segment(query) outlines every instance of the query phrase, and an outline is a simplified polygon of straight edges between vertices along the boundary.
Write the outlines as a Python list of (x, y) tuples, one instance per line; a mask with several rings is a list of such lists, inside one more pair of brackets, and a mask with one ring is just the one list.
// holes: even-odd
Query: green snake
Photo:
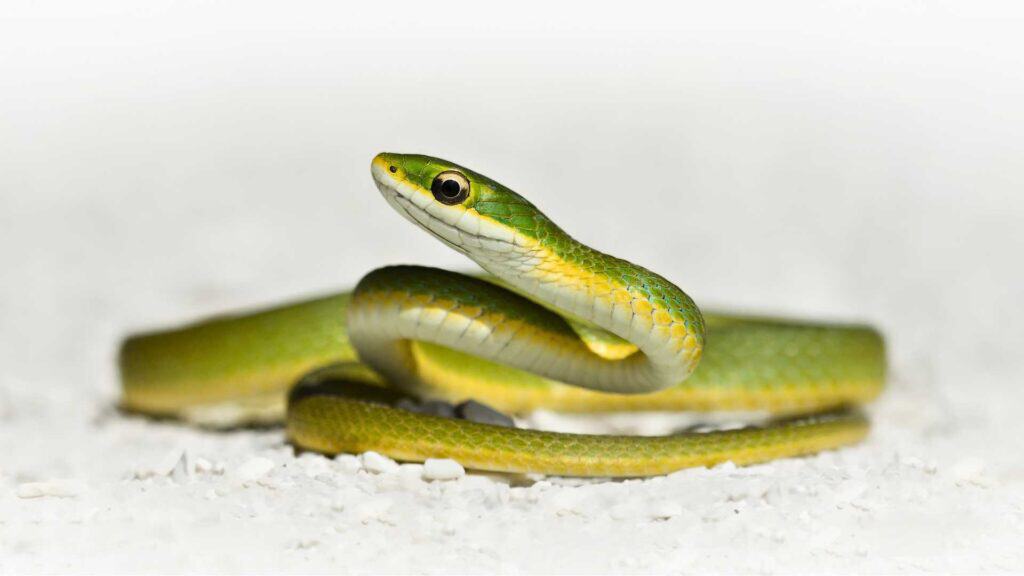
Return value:
[[(180, 328), (129, 337), (121, 347), (122, 406), (129, 411), (199, 422), (239, 423), (284, 420), (289, 440), (300, 448), (328, 454), (374, 451), (406, 462), (448, 457), (477, 470), (613, 477), (659, 475), (690, 466), (708, 466), (727, 461), (743, 464), (806, 454), (859, 442), (868, 432), (868, 422), (857, 406), (876, 397), (885, 385), (885, 350), (880, 333), (867, 326), (799, 322), (724, 314), (702, 314), (692, 299), (672, 282), (647, 269), (596, 250), (572, 238), (525, 198), (482, 174), (447, 161), (423, 155), (381, 153), (371, 161), (372, 178), (384, 198), (402, 216), (477, 263), (489, 275), (478, 277), (418, 266), (386, 266), (363, 277), (354, 290), (256, 312), (216, 318)], [(472, 399), (502, 411), (519, 414), (540, 408), (572, 412), (698, 410), (750, 410), (774, 415), (766, 422), (737, 429), (650, 436), (570, 434), (528, 429), (437, 416), (403, 408), (399, 401), (410, 397), (457, 402)]]

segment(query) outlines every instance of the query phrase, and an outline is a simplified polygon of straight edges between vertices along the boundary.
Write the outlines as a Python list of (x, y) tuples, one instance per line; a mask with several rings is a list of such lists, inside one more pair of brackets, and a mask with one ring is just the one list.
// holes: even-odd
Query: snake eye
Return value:
[(455, 171), (446, 171), (437, 175), (432, 183), (431, 190), (435, 199), (447, 205), (454, 205), (463, 201), (468, 197), (470, 190), (470, 182), (462, 173)]

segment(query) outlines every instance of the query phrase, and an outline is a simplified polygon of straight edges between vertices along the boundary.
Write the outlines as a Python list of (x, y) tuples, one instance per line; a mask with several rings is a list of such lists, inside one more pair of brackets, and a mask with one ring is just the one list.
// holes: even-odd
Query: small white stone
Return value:
[(362, 469), (362, 464), (359, 458), (350, 454), (339, 454), (334, 459), (335, 465), (343, 472), (350, 473), (354, 473)]
[(177, 448), (169, 451), (153, 464), (139, 468), (134, 473), (135, 478), (140, 479), (144, 479), (154, 477), (169, 476), (177, 470), (187, 465), (187, 456), (184, 450)]
[(49, 480), (47, 481), (23, 483), (19, 485), (16, 490), (16, 495), (20, 498), (59, 497), (63, 498), (74, 497), (82, 492), (83, 487), (80, 482), (73, 480)]
[(308, 478), (312, 478), (329, 471), (329, 467), (328, 460), (321, 455), (306, 454), (298, 459), (298, 464)]
[(732, 472), (737, 470), (737, 466), (733, 461), (729, 460), (715, 466), (713, 469), (717, 471), (728, 472)]
[(261, 478), (271, 471), (276, 466), (272, 460), (262, 457), (255, 457), (240, 465), (235, 471), (236, 477), (243, 482), (249, 482), (257, 480)]
[(192, 470), (194, 474), (201, 474), (208, 473), (213, 471), (213, 464), (209, 460), (199, 457), (192, 461)]
[(182, 460), (186, 458), (184, 450), (180, 449), (171, 449), (151, 468), (155, 475), (166, 476), (170, 475), (180, 464)]
[(192, 474), (187, 453), (182, 451), (181, 455), (170, 473), (170, 477), (176, 482), (180, 483), (189, 479)]
[(418, 486), (422, 486), (423, 465), (419, 464), (401, 464), (397, 474), (400, 485), (407, 489), (414, 489)]
[(401, 464), (398, 471), (399, 475), (403, 477), (415, 477), (417, 480), (421, 477), (424, 466), (422, 464), (414, 463), (407, 463), (405, 464)]
[(399, 465), (393, 460), (376, 452), (368, 451), (361, 455), (362, 466), (367, 470), (374, 473), (383, 473), (398, 471)]
[(465, 476), (465, 470), (463, 466), (454, 460), (450, 459), (427, 459), (423, 465), (422, 476), (424, 480), (453, 480)]

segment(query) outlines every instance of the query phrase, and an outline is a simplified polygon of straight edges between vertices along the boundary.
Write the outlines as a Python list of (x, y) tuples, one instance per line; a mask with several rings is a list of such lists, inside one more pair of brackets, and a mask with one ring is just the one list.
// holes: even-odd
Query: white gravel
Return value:
[[(875, 10), (858, 3), (733, 4), (675, 13), (639, 6), (635, 16), (589, 7), (585, 16), (547, 3), (542, 21), (527, 8), (495, 19), (471, 5), (432, 8), (433, 17), (400, 3), (302, 10), (181, 3), (65, 3), (58, 17), (41, 14), (43, 4), (10, 2), (0, 9), (0, 548), (0, 573), (1024, 573), (1024, 374), (1021, 296), (1024, 209), (1022, 19), (1018, 9), (893, 2)], [(889, 338), (892, 386), (870, 410), (875, 425), (868, 441), (853, 449), (745, 468), (726, 465), (644, 480), (600, 481), (464, 473), (456, 463), (402, 464), (379, 455), (297, 455), (280, 430), (204, 431), (117, 413), (116, 343), (126, 332), (349, 286), (368, 270), (385, 263), (412, 262), (468, 270), (467, 262), (397, 217), (373, 189), (366, 169), (372, 153), (387, 149), (427, 152), (463, 161), (526, 193), (574, 236), (678, 280), (703, 305), (875, 323)], [(678, 416), (575, 418), (541, 412), (526, 422), (558, 429), (659, 433), (689, 421)]]
[(435, 459), (431, 458), (426, 460), (423, 465), (422, 476), (424, 480), (454, 480), (465, 476), (465, 470), (461, 464), (451, 459)]
[(256, 457), (245, 462), (233, 471), (235, 475), (241, 482), (249, 482), (256, 481), (262, 478), (275, 468), (276, 465), (273, 460), (261, 457)]
[(76, 496), (82, 492), (83, 488), (80, 482), (73, 480), (62, 480), (56, 479), (47, 481), (22, 483), (18, 485), (15, 494), (20, 498), (37, 498), (50, 496), (57, 497), (72, 497)]
[(361, 455), (361, 463), (363, 468), (368, 471), (374, 473), (386, 473), (396, 471), (399, 467), (398, 463), (389, 458), (372, 451), (368, 451)]

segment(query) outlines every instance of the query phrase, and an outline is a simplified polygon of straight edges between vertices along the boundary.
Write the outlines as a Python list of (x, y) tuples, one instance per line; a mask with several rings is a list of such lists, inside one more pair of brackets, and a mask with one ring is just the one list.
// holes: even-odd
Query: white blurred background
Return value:
[(5, 370), (61, 376), (90, 349), (110, 348), (116, 330), (348, 286), (374, 266), (402, 261), (465, 268), (471, 264), (400, 220), (378, 197), (368, 175), (369, 158), (380, 150), (428, 153), (473, 167), (524, 193), (571, 233), (601, 249), (646, 265), (677, 281), (702, 304), (872, 321), (886, 329), (896, 359), (925, 355), (942, 381), (995, 385), (988, 372), (1015, 364), (1022, 344), (1020, 226), (1024, 220), (1024, 8), (1017, 3), (819, 2), (590, 5), (390, 2), (281, 4), (183, 2), (6, 2), (0, 10), (0, 244)]
[[(909, 398), (941, 398), (952, 416), (976, 422), (977, 438), (1009, 443), (1002, 424), (1016, 420), (1022, 403), (1022, 230), (1024, 206), (1024, 5), (1013, 2), (738, 2), (593, 4), (450, 2), (7, 2), (0, 7), (0, 411), (16, 419), (23, 405), (109, 406), (118, 394), (111, 361), (118, 339), (127, 331), (343, 288), (374, 267), (399, 261), (468, 270), (472, 264), (407, 224), (381, 200), (369, 177), (369, 159), (378, 151), (419, 152), (446, 158), (479, 170), (521, 192), (583, 242), (660, 271), (705, 306), (870, 322), (882, 327), (890, 344), (896, 388), (910, 387)], [(1003, 468), (1024, 478), (1024, 463), (1007, 453)], [(21, 455), (25, 469), (45, 469), (44, 458)]]

